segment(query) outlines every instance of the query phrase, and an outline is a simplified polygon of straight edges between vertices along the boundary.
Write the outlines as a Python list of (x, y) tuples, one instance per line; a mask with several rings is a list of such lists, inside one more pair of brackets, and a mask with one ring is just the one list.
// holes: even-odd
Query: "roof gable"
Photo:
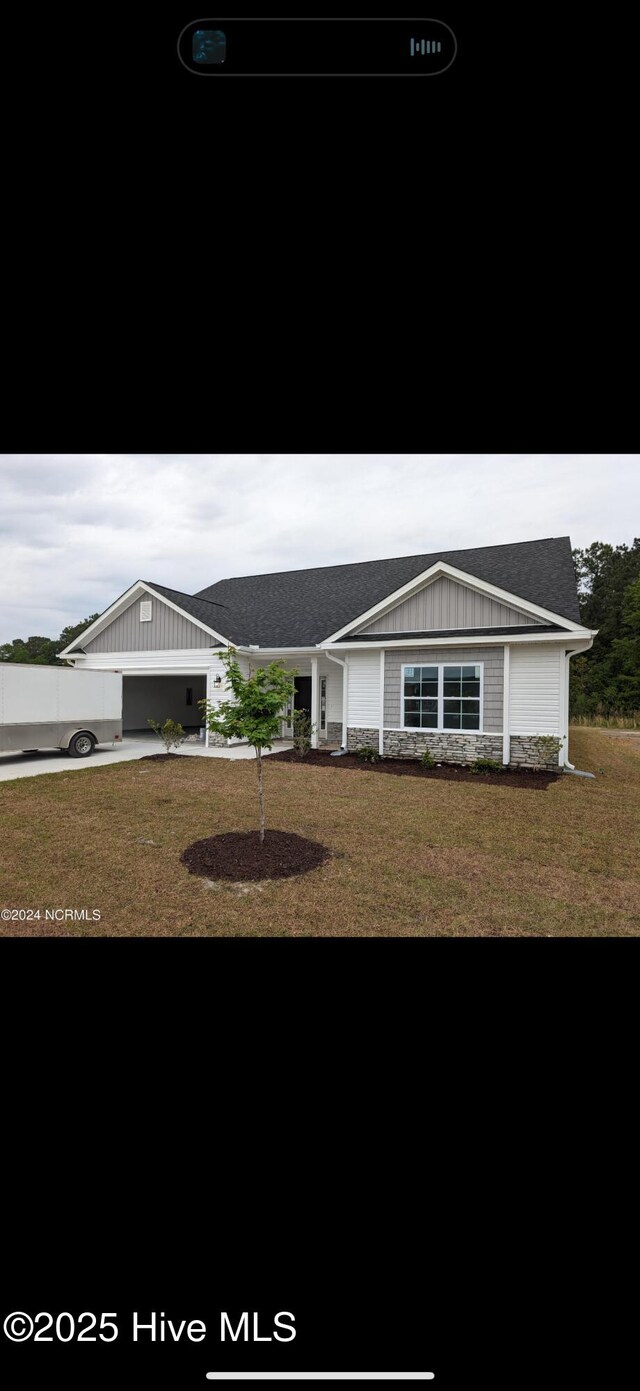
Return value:
[[(176, 620), (166, 634), (170, 641), (164, 639), (159, 642), (158, 647), (187, 646), (186, 636), (195, 634), (191, 645), (211, 647), (229, 641), (212, 627), (212, 618), (217, 616), (219, 606), (143, 581), (137, 581), (87, 628), (60, 654), (60, 658), (82, 652), (141, 650), (153, 649), (152, 633), (155, 641), (156, 622), (154, 617), (149, 625), (141, 623), (138, 630), (140, 646), (135, 638), (132, 645), (131, 611), (138, 600), (150, 597), (176, 616)], [(118, 647), (117, 642), (127, 641), (127, 647)], [(109, 638), (102, 637), (109, 631)]]
[(535, 625), (536, 619), (522, 610), (506, 604), (470, 584), (462, 583), (441, 572), (400, 602), (380, 611), (373, 621), (357, 628), (357, 633), (366, 635), (429, 631), (483, 628), (498, 626)]
[(225, 611), (225, 632), (237, 644), (255, 643), (265, 647), (317, 645), (348, 626), (357, 625), (364, 615), (441, 562), (461, 573), (471, 584), (477, 578), (505, 592), (510, 600), (523, 600), (572, 623), (580, 623), (575, 576), (569, 536), (543, 540), (420, 555), (222, 580), (198, 592), (197, 597), (222, 604)]

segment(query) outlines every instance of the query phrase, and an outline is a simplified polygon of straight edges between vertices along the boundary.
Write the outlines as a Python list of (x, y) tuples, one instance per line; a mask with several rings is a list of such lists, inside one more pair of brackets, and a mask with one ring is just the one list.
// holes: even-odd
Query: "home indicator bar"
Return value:
[(222, 79), (234, 76), (414, 76), (429, 77), (441, 74), (451, 68), (457, 53), (457, 37), (445, 21), (437, 19), (230, 19), (211, 17), (195, 19), (181, 30), (177, 39), (178, 56), (184, 68), (196, 76)]
[(263, 1381), (267, 1380), (288, 1381), (314, 1380), (321, 1381), (350, 1381), (367, 1380), (390, 1381), (414, 1381), (433, 1380), (436, 1375), (432, 1372), (275, 1372), (227, 1372), (215, 1371), (206, 1373), (207, 1379), (215, 1381)]

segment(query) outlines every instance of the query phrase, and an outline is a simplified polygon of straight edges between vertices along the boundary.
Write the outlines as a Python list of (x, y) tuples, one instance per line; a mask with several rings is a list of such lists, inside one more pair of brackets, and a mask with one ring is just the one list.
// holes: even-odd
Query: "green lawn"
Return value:
[(378, 772), (265, 762), (266, 824), (321, 840), (334, 852), (327, 864), (305, 876), (255, 885), (213, 887), (186, 872), (178, 856), (191, 841), (224, 831), (255, 828), (257, 809), (254, 762), (184, 758), (161, 763), (139, 761), (0, 783), (2, 825), (2, 908), (100, 910), (99, 923), (11, 922), (2, 924), (3, 935), (132, 936), (487, 936), (640, 935), (640, 739), (573, 729), (569, 754), (577, 767), (596, 772), (596, 781), (563, 776), (545, 790), (396, 777)]

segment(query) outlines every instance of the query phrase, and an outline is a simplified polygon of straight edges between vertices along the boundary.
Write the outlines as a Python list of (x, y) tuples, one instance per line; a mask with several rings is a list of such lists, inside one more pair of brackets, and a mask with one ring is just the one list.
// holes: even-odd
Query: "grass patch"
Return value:
[(542, 791), (510, 785), (506, 775), (494, 786), (477, 777), (466, 782), (387, 777), (376, 770), (337, 770), (267, 759), (264, 771), (268, 826), (322, 842), (332, 851), (328, 862), (301, 877), (263, 882), (249, 892), (232, 883), (215, 886), (187, 873), (180, 861), (181, 852), (196, 839), (256, 828), (256, 775), (253, 762), (198, 759), (128, 762), (84, 770), (81, 777), (52, 774), (0, 784), (3, 831), (3, 907), (99, 909), (100, 922), (13, 922), (1, 924), (2, 935), (69, 936), (640, 936), (640, 750), (637, 739), (613, 739), (592, 729), (573, 729), (569, 756), (578, 768), (596, 773), (595, 781), (564, 776)]
[(640, 709), (628, 712), (611, 712), (604, 714), (601, 709), (600, 713), (571, 716), (571, 724), (580, 727), (626, 729), (640, 729)]

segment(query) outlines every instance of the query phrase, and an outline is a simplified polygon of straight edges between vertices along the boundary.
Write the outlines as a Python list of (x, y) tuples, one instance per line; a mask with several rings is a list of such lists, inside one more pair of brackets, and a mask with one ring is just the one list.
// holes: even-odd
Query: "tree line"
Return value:
[(16, 638), (11, 642), (0, 645), (0, 660), (7, 662), (58, 665), (57, 655), (61, 652), (85, 630), (100, 615), (95, 613), (76, 625), (69, 625), (63, 629), (58, 639), (54, 639), (41, 636), (33, 636), (26, 638)]
[(635, 538), (632, 545), (595, 542), (585, 549), (574, 549), (573, 554), (578, 589), (581, 623), (599, 632), (590, 651), (571, 659), (570, 709), (573, 717), (588, 715), (629, 715), (640, 710), (640, 538)]

